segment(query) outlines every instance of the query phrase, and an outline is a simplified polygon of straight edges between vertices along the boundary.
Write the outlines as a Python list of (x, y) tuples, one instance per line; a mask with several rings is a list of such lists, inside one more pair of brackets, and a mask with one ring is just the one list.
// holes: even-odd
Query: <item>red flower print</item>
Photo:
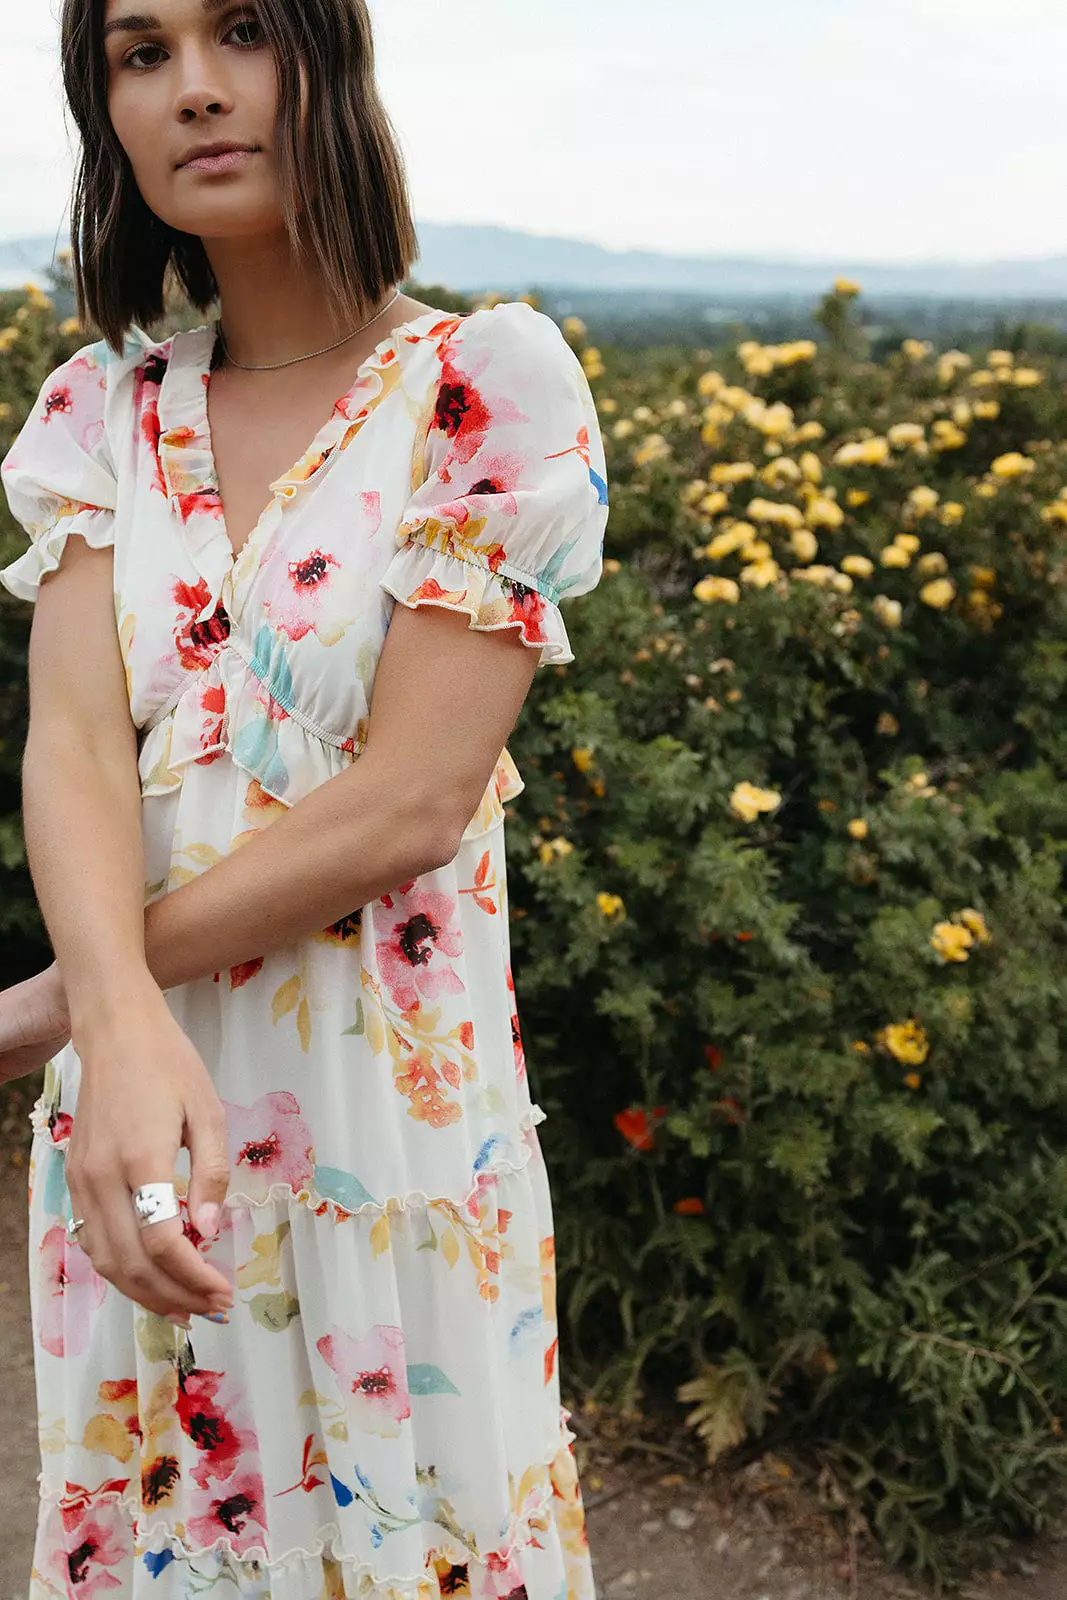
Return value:
[(44, 1574), (49, 1581), (49, 1591), (76, 1600), (92, 1600), (96, 1595), (127, 1587), (116, 1571), (128, 1558), (128, 1536), (119, 1512), (113, 1503), (89, 1509), (60, 1507), (57, 1521), (62, 1520), (62, 1534), (56, 1525), (50, 1529), (51, 1538), (42, 1541)]
[(314, 1167), (313, 1135), (301, 1116), (299, 1102), (289, 1090), (277, 1090), (260, 1097), (250, 1107), (224, 1101), (227, 1113), (230, 1161), (235, 1190), (257, 1201), (265, 1199), (274, 1183), (287, 1185), (295, 1195), (310, 1185)]
[(212, 598), (206, 580), (200, 578), (194, 586), (179, 580), (172, 585), (171, 597), (176, 617), (173, 633), (178, 661), (183, 668), (194, 671), (205, 669), (228, 638), (230, 631), (230, 620), (221, 601), (217, 603), (212, 614), (205, 618), (202, 614)]
[(196, 764), (204, 765), (209, 764), (225, 753), (223, 746), (223, 733), (226, 709), (226, 687), (220, 682), (204, 684), (199, 701), (200, 708), (203, 714), (200, 731), (200, 746), (206, 753), (196, 759)]
[[(443, 994), (457, 994), (464, 991), (465, 985), (447, 958), (462, 955), (463, 944), (456, 900), (449, 895), (420, 887), (417, 879), (410, 892), (382, 897), (378, 905), (396, 914), (397, 919), (386, 937), (376, 941), (379, 970), (397, 1006), (407, 1013), (426, 1001), (433, 1001)], [(378, 920), (385, 920), (375, 906)]]
[[(407, 1059), (406, 1070), (397, 1069), (394, 1073), (394, 1087), (411, 1100), (409, 1115), (436, 1128), (447, 1126), (462, 1118), (462, 1107), (457, 1103), (446, 1100), (442, 1085), (442, 1076), (433, 1065), (429, 1051), (418, 1047)], [(445, 1062), (445, 1072), (454, 1089), (459, 1087), (460, 1073), (453, 1062)]]
[(88, 1254), (76, 1243), (68, 1243), (64, 1226), (55, 1224), (46, 1231), (40, 1245), (39, 1292), (36, 1313), (38, 1339), (43, 1349), (56, 1357), (81, 1355), (88, 1343), (92, 1314), (105, 1298), (108, 1283), (95, 1272)]
[(263, 1483), (260, 1473), (247, 1467), (238, 1471), (212, 1494), (206, 1509), (190, 1517), (187, 1525), (191, 1536), (197, 1544), (207, 1546), (224, 1535), (239, 1556), (254, 1545), (261, 1545), (266, 1527)]
[(357, 1340), (339, 1328), (316, 1341), (316, 1347), (337, 1378), (339, 1388), (358, 1431), (385, 1437), (399, 1437), (401, 1422), (410, 1416), (410, 1400), (402, 1329), (398, 1326), (375, 1324), (363, 1338)]
[(639, 1150), (649, 1150), (653, 1148), (655, 1122), (667, 1114), (667, 1107), (658, 1107), (653, 1109), (650, 1116), (644, 1109), (632, 1107), (615, 1114), (614, 1125), (632, 1147)]
[(240, 1424), (237, 1414), (244, 1394), (235, 1379), (217, 1371), (195, 1369), (184, 1374), (179, 1370), (179, 1388), (176, 1400), (176, 1410), (181, 1428), (200, 1453), (190, 1473), (196, 1484), (205, 1489), (210, 1481), (229, 1479), (240, 1463), (258, 1456), (258, 1445), (254, 1430)]
[(333, 645), (353, 622), (353, 582), (339, 583), (342, 574), (358, 583), (362, 568), (374, 553), (374, 545), (382, 525), (381, 497), (379, 491), (367, 491), (352, 495), (335, 551), (316, 544), (299, 549), (295, 560), (278, 540), (269, 546), (260, 565), (263, 608), (273, 628), (283, 641), (299, 641), (312, 632), (322, 644)]

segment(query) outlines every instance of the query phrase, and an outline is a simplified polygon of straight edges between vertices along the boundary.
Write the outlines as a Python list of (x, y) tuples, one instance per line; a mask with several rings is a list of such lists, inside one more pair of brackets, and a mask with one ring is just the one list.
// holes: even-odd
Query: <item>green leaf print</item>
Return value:
[(430, 1364), (408, 1364), (407, 1375), (409, 1393), (416, 1395), (447, 1394), (459, 1395), (460, 1391), (438, 1366)]
[(301, 1313), (298, 1299), (286, 1290), (277, 1293), (256, 1295), (248, 1304), (254, 1320), (269, 1331), (284, 1331), (292, 1319)]
[(365, 1026), (363, 1010), (362, 997), (356, 1002), (356, 1019), (354, 1023), (351, 1027), (342, 1030), (342, 1036), (347, 1035), (362, 1035), (365, 1030)]

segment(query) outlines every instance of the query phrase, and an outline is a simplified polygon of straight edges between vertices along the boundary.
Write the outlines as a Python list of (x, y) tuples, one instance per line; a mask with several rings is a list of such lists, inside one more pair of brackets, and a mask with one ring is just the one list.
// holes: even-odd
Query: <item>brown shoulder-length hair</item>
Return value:
[[(346, 322), (368, 315), (389, 288), (405, 279), (419, 253), (403, 163), (393, 126), (380, 99), (375, 76), (373, 31), (365, 0), (256, 0), (258, 16), (277, 65), (279, 89), (274, 151), (281, 192), (284, 223), (296, 255), (316, 258), (328, 295)], [(108, 112), (108, 68), (103, 39), (105, 0), (62, 0), (61, 55), (65, 94), (82, 138), (71, 201), (71, 263), (82, 326), (95, 324), (118, 356), (131, 323), (148, 327), (166, 313), (168, 291), (176, 281), (197, 310), (206, 312), (217, 299), (218, 286), (199, 236), (166, 225), (144, 202)], [(301, 133), (299, 60), (307, 73), (306, 128)]]

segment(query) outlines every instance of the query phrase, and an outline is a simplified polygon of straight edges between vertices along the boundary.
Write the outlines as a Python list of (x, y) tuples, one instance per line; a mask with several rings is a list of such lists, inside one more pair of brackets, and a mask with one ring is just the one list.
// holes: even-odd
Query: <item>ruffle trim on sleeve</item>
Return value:
[[(181, 787), (189, 764), (208, 764), (226, 752), (237, 766), (257, 781), (264, 794), (290, 807), (350, 766), (366, 743), (361, 731), (346, 736), (321, 727), (287, 699), (282, 701), (257, 674), (254, 655), (233, 634), (203, 671), (183, 686), (155, 712), (144, 733), (138, 758), (142, 797), (168, 795)], [(503, 820), (503, 805), (523, 791), (524, 783), (509, 752), (504, 748), (477, 810), (463, 833), (463, 841), (482, 835)]]
[(0, 571), (0, 582), (17, 598), (32, 602), (36, 601), (43, 577), (58, 568), (68, 538), (72, 533), (83, 537), (92, 548), (106, 548), (114, 545), (114, 513), (112, 509), (69, 502), (70, 510), (61, 512), (54, 524), (35, 533), (29, 547), (14, 561)]
[(430, 519), (415, 534), (411, 533), (392, 558), (380, 581), (381, 587), (409, 609), (430, 605), (468, 614), (471, 627), (482, 632), (518, 627), (523, 645), (541, 650), (538, 667), (566, 664), (574, 660), (560, 606), (532, 576), (507, 570), (503, 563), (496, 571), (476, 561), (433, 547), (429, 540), (449, 540), (449, 525)]

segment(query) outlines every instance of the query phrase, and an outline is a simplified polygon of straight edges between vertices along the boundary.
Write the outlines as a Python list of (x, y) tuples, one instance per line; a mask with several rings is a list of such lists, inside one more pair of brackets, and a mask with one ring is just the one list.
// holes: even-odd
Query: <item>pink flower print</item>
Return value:
[(42, 421), (47, 424), (58, 415), (67, 415), (82, 426), (70, 429), (84, 450), (90, 452), (99, 442), (104, 431), (103, 412), (99, 392), (106, 388), (105, 372), (91, 357), (83, 356), (68, 362), (64, 370), (64, 380), (54, 385), (43, 397)]
[(88, 1338), (91, 1315), (105, 1298), (108, 1285), (95, 1271), (88, 1255), (75, 1243), (68, 1244), (64, 1225), (55, 1224), (46, 1231), (39, 1247), (39, 1267), (37, 1316), (38, 1338), (43, 1349), (58, 1357), (79, 1355), (84, 1351)]
[(290, 1091), (279, 1090), (266, 1093), (249, 1106), (226, 1102), (231, 1170), (234, 1176), (234, 1190), (256, 1201), (265, 1201), (273, 1184), (285, 1184), (294, 1195), (310, 1185), (315, 1165), (312, 1131), (300, 1115), (300, 1104)]
[(129, 1556), (129, 1541), (121, 1520), (121, 1514), (115, 1505), (102, 1505), (94, 1509), (69, 1508), (60, 1503), (59, 1512), (63, 1525), (61, 1537), (57, 1528), (49, 1528), (50, 1537), (38, 1541), (38, 1549), (46, 1552), (43, 1557), (43, 1571), (56, 1595), (68, 1596), (72, 1600), (91, 1600), (95, 1595), (126, 1587), (122, 1580), (115, 1572)]
[(493, 358), (487, 350), (465, 371), (454, 358), (457, 353), (457, 339), (445, 343), (442, 352), (442, 373), (435, 405), (433, 427), (454, 441), (448, 460), (466, 463), (472, 459), (494, 425), (529, 421), (528, 417), (505, 396), (501, 396), (493, 406), (473, 382)]
[(244, 1392), (235, 1380), (217, 1371), (195, 1369), (182, 1375), (180, 1371), (176, 1410), (182, 1430), (198, 1450), (199, 1456), (191, 1471), (192, 1479), (203, 1489), (212, 1480), (228, 1480), (241, 1463), (258, 1459), (258, 1441), (253, 1429), (243, 1425), (238, 1416)]
[(295, 557), (278, 542), (269, 547), (261, 564), (262, 606), (275, 630), (294, 642), (313, 632), (322, 645), (336, 644), (353, 621), (353, 599), (382, 523), (380, 492), (370, 491), (359, 493), (345, 510), (340, 553), (314, 545), (298, 549)]
[(262, 1476), (252, 1468), (245, 1466), (210, 1495), (206, 1509), (189, 1517), (187, 1526), (192, 1537), (198, 1545), (208, 1546), (221, 1537), (225, 1538), (235, 1554), (242, 1555), (254, 1545), (261, 1545), (266, 1527)]
[(416, 880), (410, 893), (382, 896), (378, 904), (397, 916), (387, 937), (376, 941), (379, 970), (396, 1004), (405, 1012), (411, 1011), (424, 1000), (433, 1001), (442, 994), (457, 994), (463, 992), (465, 985), (447, 958), (461, 955), (464, 950), (456, 900), (447, 894), (419, 887), (420, 880)]
[(362, 1432), (384, 1437), (397, 1437), (400, 1433), (400, 1423), (411, 1415), (403, 1335), (400, 1326), (375, 1324), (360, 1341), (338, 1328), (317, 1340), (316, 1347), (335, 1374), (340, 1389), (357, 1428)]

